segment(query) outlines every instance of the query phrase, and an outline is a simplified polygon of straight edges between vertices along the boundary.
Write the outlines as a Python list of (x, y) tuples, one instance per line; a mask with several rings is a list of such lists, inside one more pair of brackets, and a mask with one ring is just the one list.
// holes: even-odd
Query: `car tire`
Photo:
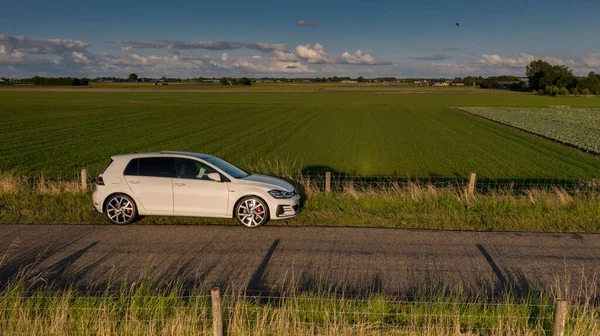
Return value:
[(105, 213), (107, 218), (111, 223), (119, 225), (124, 225), (129, 224), (133, 222), (137, 219), (137, 208), (134, 201), (128, 196), (124, 194), (117, 194), (109, 196), (105, 203)]
[(235, 210), (235, 218), (238, 223), (248, 228), (257, 228), (267, 223), (270, 219), (268, 206), (264, 200), (256, 196), (245, 196), (236, 203)]

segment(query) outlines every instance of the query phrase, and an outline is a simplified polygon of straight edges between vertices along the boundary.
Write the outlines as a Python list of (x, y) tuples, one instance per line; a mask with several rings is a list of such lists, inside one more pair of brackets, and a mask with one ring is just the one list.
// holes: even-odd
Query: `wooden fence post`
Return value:
[(87, 180), (88, 174), (86, 169), (84, 167), (81, 171), (81, 186), (84, 191), (87, 190)]
[(331, 172), (326, 172), (325, 175), (325, 192), (327, 193), (331, 192)]
[(556, 300), (555, 305), (554, 327), (553, 328), (553, 336), (563, 336), (564, 334), (567, 315), (568, 310), (567, 309), (567, 301), (560, 298)]
[(213, 336), (223, 336), (223, 330), (222, 311), (221, 302), (220, 289), (217, 287), (211, 289), (212, 314), (213, 318)]
[(474, 195), (476, 184), (477, 176), (476, 178), (476, 173), (471, 172), (469, 177), (468, 192), (469, 195)]

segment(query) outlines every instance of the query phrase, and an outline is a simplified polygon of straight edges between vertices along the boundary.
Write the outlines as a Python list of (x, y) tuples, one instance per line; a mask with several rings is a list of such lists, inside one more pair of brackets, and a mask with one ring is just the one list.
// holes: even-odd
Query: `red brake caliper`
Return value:
[[(258, 212), (264, 211), (262, 210), (264, 209), (260, 206), (259, 206), (254, 209)], [(262, 215), (258, 214), (255, 215), (258, 216), (260, 218), (262, 218)]]

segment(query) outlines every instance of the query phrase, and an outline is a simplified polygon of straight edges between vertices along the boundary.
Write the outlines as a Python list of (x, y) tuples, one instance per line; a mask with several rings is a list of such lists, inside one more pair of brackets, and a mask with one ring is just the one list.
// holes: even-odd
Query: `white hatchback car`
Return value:
[(95, 210), (100, 213), (104, 213), (113, 224), (127, 224), (132, 222), (139, 216), (153, 215), (164, 216), (181, 216), (227, 218), (235, 218), (242, 225), (252, 228), (260, 226), (271, 220), (290, 218), (298, 213), (300, 197), (292, 185), (283, 180), (263, 175), (250, 174), (223, 160), (211, 155), (183, 152), (162, 152), (154, 153), (119, 155), (113, 156), (109, 164), (96, 180), (96, 189), (92, 196)]

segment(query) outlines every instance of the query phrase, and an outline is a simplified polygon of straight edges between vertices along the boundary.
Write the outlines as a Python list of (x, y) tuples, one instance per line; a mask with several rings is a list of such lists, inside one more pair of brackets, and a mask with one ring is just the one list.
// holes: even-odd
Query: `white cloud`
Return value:
[(297, 46), (294, 50), (295, 54), (300, 58), (305, 60), (310, 63), (317, 64), (338, 64), (361, 65), (390, 65), (393, 63), (386, 61), (376, 61), (371, 55), (364, 53), (360, 50), (356, 50), (354, 54), (344, 52), (341, 56), (337, 57), (331, 56), (325, 52), (323, 44), (317, 43), (312, 47), (310, 44)]
[[(536, 59), (541, 58), (553, 64), (566, 64), (578, 75), (586, 75), (590, 71), (600, 72), (600, 52), (568, 57), (554, 55), (539, 57), (526, 53), (510, 56), (488, 53), (462, 58), (462, 62), (449, 63), (449, 57), (414, 57), (406, 63), (395, 63), (379, 60), (360, 49), (335, 55), (327, 54), (325, 46), (319, 43), (300, 45), (288, 50), (284, 44), (270, 44), (247, 42), (209, 41), (128, 41), (114, 42), (121, 48), (116, 54), (105, 52), (91, 52), (89, 42), (65, 39), (32, 39), (25, 37), (13, 37), (0, 34), (0, 71), (8, 71), (12, 74), (28, 76), (44, 73), (54, 76), (86, 76), (125, 75), (131, 71), (148, 77), (175, 76), (179, 77), (244, 75), (249, 77), (282, 74), (291, 74), (319, 76), (337, 75), (350, 76), (421, 76), (425, 77), (479, 75), (484, 76), (506, 74), (523, 75), (527, 64)], [(258, 51), (257, 55), (242, 57), (235, 55), (237, 49), (248, 49)], [(201, 54), (199, 50), (224, 51), (220, 53)], [(161, 55), (160, 50), (168, 51), (168, 56)], [(453, 56), (452, 60), (461, 60)]]
[(323, 45), (317, 42), (314, 46), (309, 45), (311, 44), (297, 46), (294, 50), (295, 54), (299, 57), (305, 60), (310, 63), (334, 63), (325, 51)]
[(580, 57), (580, 61), (583, 66), (590, 68), (600, 68), (600, 53), (591, 53), (593, 54), (588, 54)]
[(91, 45), (83, 41), (64, 39), (51, 39), (45, 40), (35, 39), (31, 39), (21, 36), (12, 37), (4, 34), (0, 34), (0, 44), (10, 50), (18, 50), (18, 51), (30, 54), (60, 54), (73, 51), (83, 51)]
[(276, 50), (272, 53), (274, 54), (274, 59), (281, 62), (296, 62), (299, 60), (295, 53), (284, 51)]
[(341, 57), (341, 60), (343, 60), (343, 63), (351, 64), (355, 64), (374, 65), (377, 63), (373, 57), (368, 54), (364, 54), (360, 49), (353, 54), (347, 53), (349, 52), (344, 52)]
[(485, 54), (481, 55), (480, 63), (490, 66), (495, 67), (515, 67), (524, 68), (530, 63), (535, 60), (534, 55), (524, 53), (520, 53), (517, 57), (513, 58), (508, 57), (504, 57), (494, 54)]
[(175, 50), (187, 50), (200, 49), (218, 51), (242, 49), (243, 48), (265, 52), (271, 52), (275, 50), (285, 50), (285, 44), (271, 44), (259, 43), (241, 42), (219, 41), (185, 41), (171, 40), (149, 41), (130, 41), (124, 40), (122, 41), (108, 41), (107, 43), (117, 44), (126, 47), (141, 49), (166, 49), (170, 51)]
[(85, 64), (89, 64), (91, 63), (90, 59), (81, 52), (76, 51), (72, 51), (73, 60), (78, 63)]

